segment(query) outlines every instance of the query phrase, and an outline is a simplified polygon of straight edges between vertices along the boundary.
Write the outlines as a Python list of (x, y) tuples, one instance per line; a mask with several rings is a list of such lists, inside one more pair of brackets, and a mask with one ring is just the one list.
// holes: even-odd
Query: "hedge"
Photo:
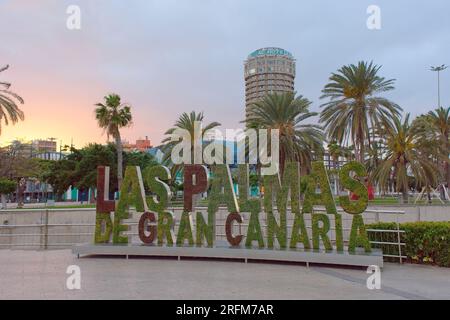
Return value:
[[(448, 222), (417, 222), (400, 224), (400, 229), (404, 231), (401, 235), (402, 241), (407, 245), (402, 247), (402, 254), (407, 256), (408, 260), (416, 263), (433, 264), (444, 267), (450, 267), (450, 221)], [(387, 233), (369, 232), (369, 241), (397, 242), (397, 233)], [(376, 229), (397, 230), (396, 223), (377, 223), (367, 225), (367, 229)], [(384, 254), (398, 254), (398, 246), (392, 245), (372, 245), (375, 247), (382, 248)]]

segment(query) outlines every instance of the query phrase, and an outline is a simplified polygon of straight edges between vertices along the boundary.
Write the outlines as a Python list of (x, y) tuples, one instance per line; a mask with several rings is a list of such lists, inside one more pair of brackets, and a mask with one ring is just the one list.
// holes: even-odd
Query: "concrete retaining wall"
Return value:
[[(0, 248), (41, 249), (68, 248), (75, 244), (92, 243), (95, 223), (95, 209), (26, 209), (24, 210), (6, 210), (0, 211)], [(450, 206), (377, 206), (368, 209), (381, 212), (366, 212), (363, 217), (366, 223), (381, 221), (387, 222), (392, 221), (406, 222), (425, 221), (450, 221)], [(225, 223), (228, 213), (225, 208), (221, 208), (216, 217), (216, 234), (218, 240), (225, 240)], [(137, 223), (140, 215), (132, 212), (132, 218), (128, 220), (131, 227), (129, 232), (133, 242), (139, 242), (137, 235)], [(344, 239), (348, 239), (352, 216), (344, 213), (343, 217)], [(246, 235), (249, 214), (243, 213), (244, 222), (242, 226), (235, 225), (234, 232)], [(175, 220), (179, 221), (182, 210), (181, 208), (170, 208), (175, 214)], [(288, 217), (288, 236), (290, 236), (293, 217), (289, 212)], [(261, 212), (260, 220), (265, 234), (265, 215)], [(306, 214), (305, 220), (310, 232), (311, 218)], [(396, 214), (391, 211), (404, 211), (406, 214)], [(206, 208), (199, 208), (204, 214), (206, 221)], [(334, 218), (330, 217), (331, 226), (334, 227)], [(331, 230), (330, 238), (334, 239), (334, 230)], [(175, 225), (175, 234), (178, 229)]]

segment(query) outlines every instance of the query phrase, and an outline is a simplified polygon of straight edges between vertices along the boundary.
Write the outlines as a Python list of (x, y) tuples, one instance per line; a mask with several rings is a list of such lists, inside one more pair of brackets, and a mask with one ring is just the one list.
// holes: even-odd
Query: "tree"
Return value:
[(255, 128), (266, 129), (279, 129), (280, 161), (280, 173), (283, 173), (285, 161), (299, 161), (303, 167), (310, 167), (311, 161), (313, 157), (313, 151), (321, 151), (323, 139), (322, 127), (318, 125), (305, 123), (305, 120), (317, 115), (317, 113), (308, 111), (311, 103), (308, 99), (301, 96), (296, 97), (294, 93), (285, 93), (281, 94), (275, 93), (266, 95), (261, 101), (256, 102), (250, 106), (247, 121), (247, 126)]
[(371, 143), (370, 130), (381, 126), (392, 127), (392, 123), (394, 119), (400, 116), (401, 109), (398, 105), (383, 97), (378, 94), (393, 90), (394, 79), (386, 80), (378, 75), (381, 66), (374, 65), (372, 62), (360, 62), (356, 65), (352, 64), (348, 66), (344, 66), (335, 73), (329, 78), (330, 82), (323, 89), (321, 99), (328, 99), (330, 100), (322, 105), (323, 109), (320, 116), (320, 122), (324, 124), (327, 135), (330, 140), (336, 140), (340, 145), (347, 144), (350, 139), (355, 147), (356, 159), (362, 163), (364, 163), (366, 145), (371, 149)]
[(340, 145), (335, 141), (333, 141), (328, 144), (328, 151), (331, 158), (333, 160), (335, 169), (339, 169), (339, 159), (340, 157), (344, 157), (348, 159), (352, 159), (352, 148), (345, 147), (341, 145)]
[[(173, 149), (179, 142), (175, 141), (171, 141), (171, 135), (178, 129), (186, 130), (190, 134), (191, 142), (191, 164), (194, 164), (194, 156), (195, 122), (203, 122), (204, 118), (203, 112), (197, 113), (193, 111), (189, 113), (183, 113), (175, 123), (174, 126), (165, 132), (166, 138), (161, 142), (163, 143), (162, 150), (164, 154), (163, 162), (171, 167), (172, 176), (175, 180), (175, 178), (182, 168), (182, 165), (178, 164), (173, 164), (171, 161), (171, 154)], [(221, 125), (221, 124), (217, 122), (213, 122), (202, 127), (201, 137), (203, 138), (204, 133), (217, 127)]]
[(409, 114), (407, 114), (402, 122), (400, 119), (394, 119), (393, 126), (385, 128), (379, 133), (383, 135), (383, 147), (385, 151), (384, 158), (374, 172), (373, 179), (379, 183), (382, 189), (386, 189), (391, 175), (393, 176), (395, 183), (396, 191), (402, 193), (403, 202), (407, 204), (409, 186), (410, 174), (414, 175), (416, 186), (432, 186), (436, 184), (436, 168), (430, 156), (427, 152), (423, 152), (423, 145), (424, 141), (421, 138), (420, 131), (413, 125), (409, 122)]
[(442, 164), (443, 170), (443, 181), (445, 181), (450, 188), (450, 167), (449, 163), (450, 149), (450, 107), (446, 108), (441, 107), (433, 111), (430, 111), (427, 115), (427, 119), (429, 120), (432, 130), (436, 136), (438, 143), (439, 141), (438, 158)]
[[(117, 160), (115, 147), (111, 144), (106, 145), (106, 146), (94, 143), (88, 145), (79, 151), (81, 155), (80, 159), (77, 163), (74, 173), (75, 187), (81, 190), (91, 190), (92, 193), (90, 197), (92, 203), (95, 198), (93, 193), (97, 183), (97, 166), (109, 166), (113, 168), (112, 172), (114, 172), (115, 164)], [(117, 182), (117, 176), (113, 173), (110, 178)]]
[(17, 187), (17, 183), (14, 181), (8, 179), (2, 178), (0, 178), (0, 193), (1, 197), (2, 209), (7, 209), (6, 198), (7, 195), (14, 192), (15, 191)]
[(17, 200), (19, 208), (23, 206), (23, 195), (26, 186), (25, 183), (27, 178), (35, 177), (39, 171), (39, 163), (40, 159), (30, 158), (31, 154), (28, 153), (29, 145), (16, 140), (6, 147), (2, 148), (0, 151), (0, 177), (6, 178), (10, 180), (15, 180), (17, 184)]
[(129, 152), (124, 154), (124, 163), (128, 166), (138, 166), (143, 170), (147, 167), (151, 167), (157, 165), (158, 165), (158, 163), (153, 156), (148, 153), (133, 151), (134, 152)]
[[(111, 143), (104, 145), (94, 143), (88, 145), (81, 149), (71, 148), (71, 153), (64, 158), (58, 161), (50, 161), (49, 166), (45, 171), (44, 180), (53, 186), (54, 191), (59, 199), (67, 190), (71, 186), (75, 187), (81, 190), (91, 190), (91, 201), (95, 198), (93, 193), (96, 187), (97, 179), (97, 166), (107, 166), (111, 168), (110, 173), (110, 184), (117, 187), (117, 152), (115, 144)], [(150, 154), (134, 152), (130, 153), (124, 152), (124, 165), (140, 166), (143, 171), (148, 166), (156, 165), (157, 163)], [(117, 191), (118, 189), (112, 188), (111, 191)]]
[[(24, 100), (20, 96), (13, 92), (9, 90), (11, 84), (4, 82), (0, 82), (0, 135), (2, 131), (2, 120), (4, 121), (5, 125), (9, 125), (9, 123), (16, 124), (20, 120), (24, 121), (24, 112), (18, 107), (17, 103), (24, 104)], [(0, 73), (8, 69), (9, 65), (0, 68)]]
[(131, 125), (132, 121), (131, 106), (121, 103), (121, 97), (116, 94), (111, 94), (104, 97), (104, 103), (97, 103), (95, 111), (96, 118), (98, 122), (99, 127), (104, 129), (108, 138), (108, 140), (111, 135), (115, 140), (117, 151), (117, 169), (118, 185), (119, 191), (123, 177), (123, 147), (120, 133), (120, 129)]
[(333, 176), (335, 191), (336, 195), (339, 195), (339, 190), (340, 190), (338, 173), (340, 169), (340, 157), (344, 157), (348, 160), (352, 158), (352, 149), (350, 148), (339, 145), (336, 141), (331, 141), (328, 145), (328, 152), (333, 164), (329, 171), (330, 177)]
[(60, 199), (64, 193), (68, 190), (69, 187), (74, 185), (77, 181), (76, 176), (76, 170), (77, 162), (72, 159), (62, 159), (57, 161), (52, 161), (47, 172), (43, 176), (44, 180), (52, 186), (54, 194), (55, 194), (57, 199)]
[[(77, 164), (74, 176), (76, 181), (75, 186), (80, 189), (89, 189), (93, 192), (97, 184), (97, 166), (108, 166), (111, 168), (110, 181), (114, 183), (117, 179), (117, 175), (114, 174), (117, 161), (117, 155), (116, 146), (111, 143), (107, 145), (91, 144), (80, 150), (81, 156)], [(125, 166), (138, 166), (143, 170), (148, 166), (156, 165), (157, 163), (150, 154), (138, 152), (123, 152), (124, 157), (123, 162)], [(91, 201), (95, 200), (93, 193), (91, 196)]]

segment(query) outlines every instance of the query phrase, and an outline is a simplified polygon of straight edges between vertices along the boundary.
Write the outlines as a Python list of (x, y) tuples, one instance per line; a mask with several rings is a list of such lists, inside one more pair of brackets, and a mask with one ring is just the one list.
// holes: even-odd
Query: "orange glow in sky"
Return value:
[[(449, 1), (423, 1), (409, 7), (406, 13), (402, 2), (383, 0), (383, 27), (375, 32), (367, 29), (367, 5), (358, 0), (344, 1), (338, 6), (331, 0), (320, 6), (313, 1), (285, 0), (282, 14), (274, 14), (274, 9), (279, 7), (278, 1), (268, 0), (262, 5), (260, 0), (236, 1), (200, 1), (136, 0), (130, 1), (94, 0), (0, 0), (0, 66), (10, 64), (10, 69), (0, 74), (0, 81), (12, 83), (11, 90), (24, 98), (25, 121), (13, 126), (4, 126), (0, 138), (1, 146), (19, 137), (26, 140), (53, 138), (59, 143), (81, 147), (90, 142), (105, 143), (107, 138), (98, 127), (94, 115), (95, 103), (102, 101), (105, 94), (116, 93), (132, 106), (133, 126), (122, 130), (123, 139), (132, 142), (147, 135), (154, 146), (159, 145), (166, 132), (183, 112), (204, 111), (206, 122), (219, 121), (223, 128), (242, 128), (245, 115), (245, 88), (243, 64), (248, 54), (259, 48), (276, 46), (288, 50), (297, 59), (296, 92), (313, 101), (310, 111), (321, 112), (319, 97), (332, 72), (346, 64), (367, 60), (382, 66), (381, 75), (387, 79), (396, 78), (395, 89), (385, 95), (414, 116), (432, 109), (436, 104), (436, 74), (429, 71), (429, 66), (448, 63), (450, 25), (444, 5)], [(81, 30), (67, 29), (67, 7), (76, 4), (81, 10)], [(444, 107), (449, 105), (448, 84), (450, 71), (441, 74), (441, 101)]]

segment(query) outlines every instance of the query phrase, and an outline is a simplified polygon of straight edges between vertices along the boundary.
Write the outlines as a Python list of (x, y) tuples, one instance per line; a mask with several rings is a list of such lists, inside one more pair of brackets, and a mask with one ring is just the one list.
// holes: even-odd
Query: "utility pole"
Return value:
[[(443, 64), (443, 65), (435, 67), (432, 66), (430, 70), (434, 72), (437, 72), (438, 78), (438, 104), (437, 108), (439, 108), (441, 107), (440, 98), (440, 72), (443, 71), (449, 67), (447, 66)], [(445, 182), (441, 184), (437, 187), (440, 189), (440, 197), (442, 203), (442, 199), (446, 200), (444, 199), (450, 200), (448, 197), (448, 193), (446, 189)]]
[(443, 64), (443, 65), (436, 67), (431, 66), (430, 71), (437, 72), (438, 78), (438, 106), (436, 107), (440, 108), (441, 107), (440, 98), (440, 72), (443, 71), (449, 67), (447, 66)]

